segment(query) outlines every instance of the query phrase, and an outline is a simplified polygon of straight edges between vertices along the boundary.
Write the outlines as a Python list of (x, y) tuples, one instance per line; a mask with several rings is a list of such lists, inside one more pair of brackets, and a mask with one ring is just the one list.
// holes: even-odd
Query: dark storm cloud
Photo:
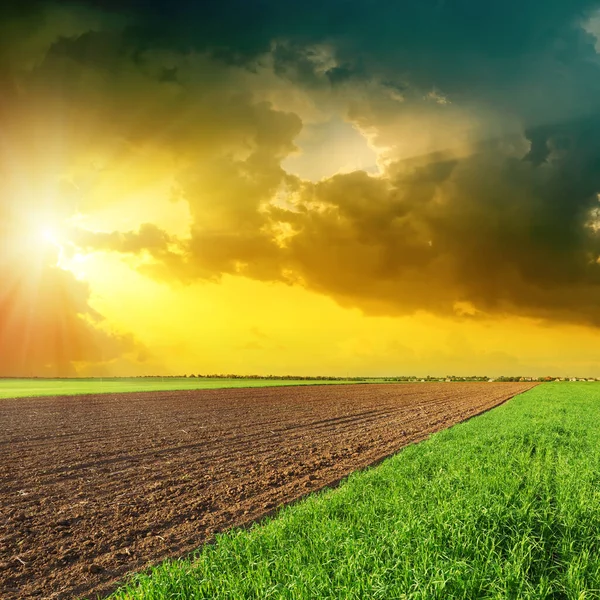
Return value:
[(317, 183), (296, 182), (295, 204), (291, 209), (273, 206), (257, 215), (253, 228), (193, 229), (190, 241), (167, 238), (151, 226), (125, 234), (87, 234), (78, 242), (87, 247), (135, 253), (143, 248), (156, 259), (151, 272), (157, 277), (182, 279), (211, 278), (220, 273), (242, 274), (256, 279), (295, 282), (335, 298), (342, 305), (358, 306), (370, 314), (402, 314), (424, 309), (440, 314), (464, 316), (464, 302), (474, 306), (469, 315), (512, 314), (600, 325), (600, 228), (597, 191), (600, 187), (600, 120), (590, 119), (565, 125), (563, 132), (547, 136), (548, 153), (543, 162), (533, 160), (533, 151), (523, 156), (506, 156), (491, 142), (469, 156), (458, 159), (440, 155), (395, 162), (384, 177), (374, 178), (361, 171), (338, 175)]
[[(585, 60), (595, 54), (593, 37), (579, 26), (599, 5), (598, 0), (574, 0), (479, 2), (472, 0), (415, 0), (396, 2), (384, 0), (290, 0), (286, 2), (275, 0), (212, 0), (194, 1), (88, 0), (70, 6), (82, 6), (123, 17), (126, 21), (118, 43), (77, 40), (71, 44), (72, 56), (112, 56), (117, 48), (127, 47), (135, 56), (149, 49), (172, 49), (178, 51), (208, 51), (221, 58), (252, 67), (260, 55), (274, 48), (275, 67), (310, 83), (314, 64), (306, 60), (306, 48), (319, 43), (332, 43), (338, 63), (328, 73), (330, 82), (344, 81), (352, 77), (368, 79), (378, 75), (387, 77), (392, 85), (402, 85), (408, 82), (426, 89), (436, 87), (456, 98), (493, 100), (506, 111), (525, 111), (530, 119), (537, 116), (571, 110), (585, 111), (596, 107), (590, 94), (598, 92), (597, 66)], [(28, 18), (32, 23), (42, 8), (54, 5), (36, 2), (28, 12)]]
[(411, 79), (460, 90), (461, 85), (478, 83), (483, 87), (497, 85), (499, 75), (510, 78), (519, 76), (524, 62), (552, 48), (559, 60), (569, 63), (575, 51), (589, 43), (589, 39), (571, 26), (589, 16), (598, 5), (597, 0), (548, 0), (478, 2), (471, 0), (415, 0), (392, 2), (385, 0), (292, 0), (222, 1), (218, 0), (143, 2), (139, 1), (109, 2), (98, 0), (88, 4), (134, 16), (129, 31), (151, 47), (162, 44), (182, 49), (212, 50), (248, 61), (269, 49), (273, 40), (290, 40), (299, 48), (326, 41), (333, 41), (340, 56), (350, 65), (364, 62), (373, 67), (387, 67), (394, 76), (409, 72)]
[[(384, 0), (290, 0), (226, 1), (216, 0), (192, 1), (118, 2), (90, 0), (86, 5), (123, 16), (127, 21), (118, 44), (77, 41), (69, 50), (73, 56), (102, 56), (104, 61), (119, 48), (138, 58), (149, 49), (169, 49), (179, 52), (209, 52), (221, 60), (254, 69), (265, 53), (271, 51), (276, 73), (306, 86), (339, 85), (349, 81), (363, 82), (378, 78), (392, 88), (404, 90), (406, 97), (421, 97), (424, 90), (439, 89), (453, 102), (483, 103), (497, 111), (523, 119), (525, 127), (551, 124), (595, 113), (600, 87), (594, 37), (580, 27), (600, 5), (599, 0), (541, 0), (490, 2), (471, 0), (415, 0), (395, 2)], [(323, 43), (330, 44), (337, 63), (328, 67), (325, 78), (316, 76), (310, 48)], [(176, 69), (165, 69), (160, 77), (176, 80)]]

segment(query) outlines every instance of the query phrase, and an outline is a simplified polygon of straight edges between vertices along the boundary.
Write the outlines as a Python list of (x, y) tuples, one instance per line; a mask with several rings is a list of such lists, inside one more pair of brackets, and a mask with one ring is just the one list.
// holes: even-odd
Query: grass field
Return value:
[[(102, 379), (98, 378), (90, 379), (0, 379), (0, 399), (35, 396), (71, 395), (105, 393), (202, 389), (235, 388), (298, 385), (309, 385), (355, 383), (357, 381), (343, 380), (243, 379), (238, 378), (182, 378), (142, 378)], [(376, 382), (379, 380), (369, 380), (369, 382)]]
[(600, 385), (589, 383), (543, 384), (494, 410), (431, 437), (428, 441), (408, 448), (374, 468), (352, 475), (338, 489), (325, 491), (279, 511), (276, 517), (249, 530), (235, 530), (218, 536), (215, 544), (207, 546), (188, 559), (168, 562), (131, 580), (128, 587), (121, 588), (112, 598), (153, 600), (205, 598), (250, 599), (284, 598), (405, 599), (543, 598), (584, 600), (600, 596)]

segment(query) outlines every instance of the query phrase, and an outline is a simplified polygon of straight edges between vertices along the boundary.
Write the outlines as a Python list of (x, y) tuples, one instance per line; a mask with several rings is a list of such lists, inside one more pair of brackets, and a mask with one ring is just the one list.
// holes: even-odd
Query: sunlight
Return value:
[(55, 266), (63, 267), (61, 262), (64, 256), (64, 243), (55, 229), (46, 225), (40, 229), (36, 240), (38, 245), (42, 250), (46, 251), (50, 249), (49, 246), (57, 250), (57, 254)]
[(56, 233), (53, 229), (46, 227), (41, 230), (41, 236), (43, 240), (55, 246), (60, 246), (57, 237)]
[(88, 274), (85, 268), (89, 255), (85, 255), (77, 252), (69, 257), (63, 255), (60, 258), (58, 266), (63, 269), (72, 273), (76, 279), (81, 280), (86, 279)]
[(46, 263), (50, 265), (72, 273), (75, 278), (81, 280), (87, 278), (87, 262), (89, 255), (80, 251), (76, 245), (69, 237), (70, 228), (67, 221), (63, 227), (55, 223), (49, 224), (47, 220), (43, 225), (39, 223), (30, 228), (30, 233), (28, 238), (29, 250), (36, 254)]

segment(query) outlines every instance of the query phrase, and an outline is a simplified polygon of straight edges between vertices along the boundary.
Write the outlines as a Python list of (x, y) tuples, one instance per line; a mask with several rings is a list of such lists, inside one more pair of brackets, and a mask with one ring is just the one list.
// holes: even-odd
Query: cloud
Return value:
[(72, 274), (46, 263), (41, 264), (30, 260), (21, 260), (7, 264), (2, 262), (0, 292), (0, 317), (2, 324), (0, 335), (0, 376), (73, 376), (79, 373), (79, 366), (90, 364), (105, 364), (110, 371), (110, 363), (124, 355), (138, 355), (142, 348), (131, 335), (118, 335), (103, 328), (103, 318), (89, 306), (89, 290), (86, 284), (75, 279)]
[(600, 53), (600, 9), (591, 15), (588, 21), (584, 22), (584, 29), (594, 36), (595, 40), (595, 47), (597, 52)]
[[(239, 213), (231, 214), (231, 222), (221, 221), (219, 230), (197, 224), (189, 239), (167, 238), (150, 225), (136, 233), (108, 234), (88, 247), (135, 253), (143, 247), (151, 253), (157, 267), (167, 265), (164, 277), (202, 278), (230, 272), (259, 279), (296, 282), (373, 314), (404, 314), (421, 310), (465, 318), (495, 314), (511, 314), (600, 324), (600, 238), (597, 227), (599, 178), (598, 165), (600, 123), (593, 119), (532, 133), (531, 140), (499, 140), (482, 146), (465, 157), (437, 155), (391, 163), (383, 176), (377, 178), (360, 171), (335, 176), (316, 183), (294, 180), (291, 204), (282, 208), (276, 201), (246, 217), (254, 228), (244, 229)], [(471, 306), (468, 312), (456, 307)]]
[[(31, 46), (35, 61), (9, 63), (6, 134), (20, 160), (11, 167), (8, 181), (21, 171), (34, 209), (50, 203), (52, 213), (91, 212), (103, 204), (117, 204), (137, 176), (150, 186), (153, 170), (143, 171), (146, 151), (165, 157), (155, 169), (172, 178), (178, 198), (190, 206), (190, 233), (176, 236), (150, 220), (138, 230), (71, 231), (72, 240), (83, 250), (136, 255), (144, 272), (165, 280), (219, 279), (224, 273), (301, 285), (372, 314), (397, 315), (425, 311), (466, 319), (509, 314), (600, 325), (599, 236), (600, 151), (599, 68), (594, 37), (584, 29), (598, 4), (590, 0), (517, 3), (446, 2), (370, 3), (337, 0), (281, 3), (269, 0), (259, 3), (154, 3), (142, 12), (137, 3), (90, 2), (79, 5), (72, 21), (37, 17), (13, 17), (29, 31), (14, 47)], [(282, 168), (307, 122), (328, 123), (335, 117), (362, 132), (377, 155), (381, 175), (373, 176), (359, 170), (310, 182)]]

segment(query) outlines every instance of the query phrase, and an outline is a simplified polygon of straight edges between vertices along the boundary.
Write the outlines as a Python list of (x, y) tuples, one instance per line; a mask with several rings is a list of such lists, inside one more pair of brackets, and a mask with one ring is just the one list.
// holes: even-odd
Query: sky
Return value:
[(27, 1), (0, 10), (0, 376), (108, 376), (208, 373), (335, 375), (600, 375), (600, 0), (404, 0), (205, 0), (82, 0), (70, 2)]

